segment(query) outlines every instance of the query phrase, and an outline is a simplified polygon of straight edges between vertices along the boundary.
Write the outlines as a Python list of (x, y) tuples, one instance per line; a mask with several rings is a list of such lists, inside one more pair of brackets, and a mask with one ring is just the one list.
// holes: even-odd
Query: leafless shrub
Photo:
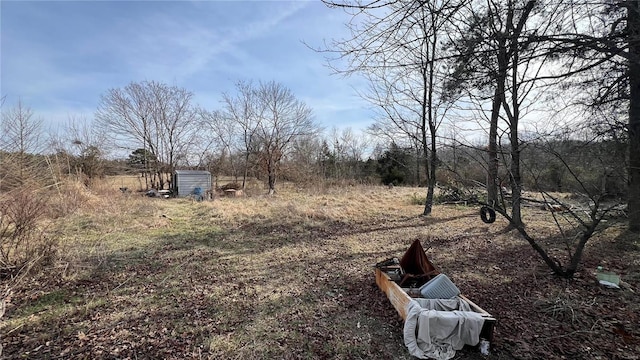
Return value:
[(89, 190), (84, 186), (80, 180), (66, 179), (56, 184), (49, 191), (50, 198), (47, 202), (47, 216), (51, 218), (58, 218), (66, 216), (73, 213), (78, 209), (86, 205), (90, 200)]
[(30, 270), (39, 265), (43, 265), (52, 260), (56, 250), (57, 243), (55, 239), (47, 235), (41, 226), (41, 221), (46, 213), (47, 207), (46, 199), (37, 192), (27, 188), (20, 188), (5, 194), (0, 199), (0, 277), (14, 277), (19, 274)]

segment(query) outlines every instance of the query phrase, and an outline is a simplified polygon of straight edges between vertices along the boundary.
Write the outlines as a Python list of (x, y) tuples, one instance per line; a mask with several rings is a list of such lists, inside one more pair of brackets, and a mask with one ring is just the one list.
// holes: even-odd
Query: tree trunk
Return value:
[(152, 173), (150, 173), (150, 187), (153, 188), (157, 188), (156, 173), (154, 172)]
[(420, 186), (421, 180), (420, 172), (421, 152), (419, 149), (419, 144), (415, 144), (416, 148), (416, 186)]
[(628, 124), (629, 142), (629, 178), (628, 203), (629, 231), (636, 233), (640, 233), (640, 12), (639, 2), (637, 0), (627, 2), (628, 10), (628, 24), (629, 62), (630, 103)]
[(512, 194), (511, 201), (513, 224), (517, 227), (522, 227), (523, 225), (521, 214), (521, 203), (522, 181), (520, 167), (520, 157), (521, 151), (519, 141), (518, 127), (519, 119), (519, 110), (517, 86), (516, 82), (517, 70), (517, 53), (514, 57), (513, 73), (512, 106), (512, 115), (510, 121), (510, 145), (511, 163), (510, 168), (511, 190)]
[(499, 164), (497, 148), (497, 132), (500, 108), (501, 103), (500, 100), (499, 87), (496, 87), (492, 104), (492, 109), (490, 123), (488, 147), (487, 180), (487, 203), (494, 207), (498, 205), (498, 193), (497, 189), (498, 183), (498, 170)]
[(242, 187), (243, 191), (245, 190), (246, 186), (246, 181), (248, 174), (248, 170), (249, 156), (248, 151), (247, 154), (245, 156), (245, 161), (243, 175), (242, 183)]
[[(424, 153), (424, 163), (426, 175), (427, 185), (427, 195), (425, 199), (425, 204), (423, 212), (425, 216), (430, 214), (432, 210), (433, 199), (434, 191), (434, 187), (431, 186), (432, 170), (433, 170), (430, 164), (430, 158), (426, 145), (426, 141), (423, 147)], [(426, 135), (424, 138), (426, 139)]]
[(510, 171), (512, 198), (512, 214), (513, 224), (517, 227), (523, 226), (521, 214), (521, 201), (522, 181), (520, 173), (520, 151), (517, 130), (512, 128), (511, 131), (511, 162)]
[(431, 145), (430, 158), (431, 170), (429, 174), (428, 185), (428, 190), (426, 199), (425, 204), (424, 215), (427, 215), (431, 213), (434, 199), (434, 193), (436, 181), (437, 156), (436, 149), (436, 142), (435, 126), (431, 126)]
[[(435, 177), (435, 174), (433, 166), (434, 164), (430, 161), (432, 157), (429, 151), (429, 147), (427, 145), (427, 117), (432, 115), (431, 114), (427, 107), (427, 77), (425, 67), (422, 72), (424, 88), (422, 101), (421, 127), (420, 131), (421, 131), (422, 148), (424, 153), (424, 157), (426, 177), (428, 189), (426, 198), (425, 199), (425, 206), (423, 211), (423, 215), (428, 215), (432, 212), (433, 196), (433, 184), (431, 180), (432, 176)], [(430, 114), (426, 114), (428, 110)]]
[[(428, 190), (423, 215), (429, 215), (432, 210), (436, 180), (437, 157), (436, 134), (437, 129), (436, 124), (433, 96), (434, 92), (434, 67), (437, 39), (435, 30), (432, 22), (433, 38), (433, 42), (429, 43), (431, 52), (427, 51), (427, 66), (423, 66), (423, 79), (424, 91), (427, 95), (425, 98), (423, 94), (423, 129), (425, 126), (425, 109), (427, 112), (427, 123), (429, 131), (431, 144), (430, 143), (429, 160), (430, 170), (428, 174)], [(427, 150), (426, 142), (422, 144)], [(429, 54), (432, 59), (429, 61)], [(422, 137), (426, 140), (426, 136)]]
[(164, 182), (165, 184), (164, 177), (162, 171), (163, 170), (158, 170), (157, 174), (158, 176), (158, 185), (157, 189), (160, 190), (164, 189)]
[(511, 33), (511, 37), (509, 47), (509, 55), (511, 58), (511, 112), (509, 116), (509, 108), (506, 101), (506, 97), (503, 97), (503, 105), (509, 119), (510, 133), (511, 157), (511, 164), (510, 168), (511, 176), (512, 204), (512, 216), (513, 220), (512, 225), (519, 227), (523, 227), (521, 212), (521, 203), (522, 181), (520, 169), (520, 149), (518, 127), (520, 118), (519, 115), (520, 106), (519, 99), (518, 66), (519, 62), (519, 51), (518, 38), (525, 23), (529, 13), (534, 5), (535, 1), (529, 1), (515, 28), (513, 23), (514, 7), (513, 3), (509, 2), (509, 13), (507, 21), (507, 26)]
[(276, 176), (275, 165), (273, 161), (269, 158), (267, 162), (268, 182), (268, 193), (269, 195), (273, 195), (276, 191), (275, 192)]

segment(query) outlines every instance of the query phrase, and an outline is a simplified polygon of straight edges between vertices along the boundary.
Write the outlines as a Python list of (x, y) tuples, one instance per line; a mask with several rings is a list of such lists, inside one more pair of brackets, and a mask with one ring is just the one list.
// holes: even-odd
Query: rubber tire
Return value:
[(489, 207), (485, 206), (482, 206), (480, 210), (480, 216), (483, 222), (489, 224), (495, 222), (496, 218), (496, 214), (495, 210)]

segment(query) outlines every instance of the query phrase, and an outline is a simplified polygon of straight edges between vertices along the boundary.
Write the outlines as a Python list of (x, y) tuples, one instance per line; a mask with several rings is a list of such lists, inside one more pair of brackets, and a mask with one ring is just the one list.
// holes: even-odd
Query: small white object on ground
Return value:
[(490, 345), (489, 341), (485, 340), (486, 339), (481, 339), (480, 344), (480, 351), (482, 355), (487, 356), (489, 355), (489, 349)]
[(617, 284), (604, 280), (599, 280), (599, 283), (604, 286), (609, 288), (613, 288), (620, 289), (620, 288)]

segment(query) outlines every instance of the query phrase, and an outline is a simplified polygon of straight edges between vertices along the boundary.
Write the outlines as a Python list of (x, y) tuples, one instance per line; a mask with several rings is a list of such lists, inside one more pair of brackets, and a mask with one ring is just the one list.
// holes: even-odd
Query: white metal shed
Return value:
[(187, 197), (191, 195), (201, 195), (203, 198), (209, 190), (210, 192), (212, 184), (210, 171), (201, 170), (175, 170), (173, 177), (173, 192), (176, 197)]

